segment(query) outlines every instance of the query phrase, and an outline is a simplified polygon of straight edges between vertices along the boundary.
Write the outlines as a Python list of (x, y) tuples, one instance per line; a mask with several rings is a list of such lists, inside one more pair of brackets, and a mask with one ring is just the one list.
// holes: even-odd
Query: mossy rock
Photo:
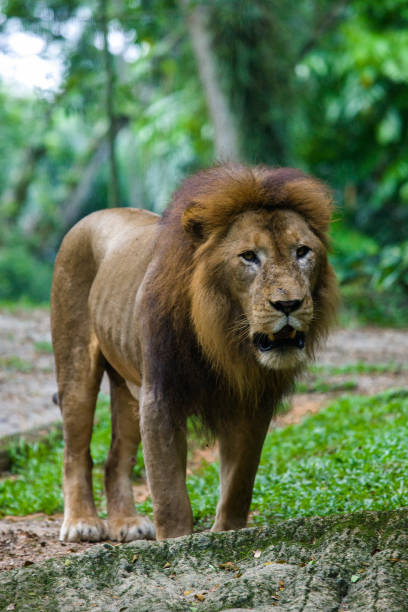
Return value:
[(408, 510), (357, 513), (352, 515), (289, 520), (270, 527), (254, 528), (220, 534), (203, 533), (162, 542), (138, 542), (115, 546), (105, 544), (89, 549), (86, 553), (48, 561), (19, 570), (4, 572), (0, 577), (0, 610), (31, 611), (59, 611), (76, 610), (153, 612), (176, 611), (274, 610), (291, 611), (369, 611), (406, 612), (408, 608)]

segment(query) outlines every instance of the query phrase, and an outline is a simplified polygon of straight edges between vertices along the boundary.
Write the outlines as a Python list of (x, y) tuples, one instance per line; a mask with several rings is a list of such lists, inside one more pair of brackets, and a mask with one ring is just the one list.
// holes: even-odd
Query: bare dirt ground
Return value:
[[(11, 434), (21, 434), (37, 427), (46, 427), (60, 420), (59, 409), (50, 400), (56, 389), (53, 360), (50, 350), (49, 313), (44, 309), (22, 310), (0, 310), (0, 439)], [(393, 372), (362, 374), (351, 376), (356, 385), (352, 392), (370, 395), (391, 388), (406, 387), (408, 383), (408, 330), (366, 328), (358, 329), (337, 330), (331, 336), (325, 348), (318, 354), (316, 362), (321, 365), (333, 365), (337, 366), (362, 362), (368, 364), (381, 364), (392, 363), (402, 366)], [(0, 570), (26, 566), (43, 559), (81, 552), (93, 545), (89, 543), (70, 544), (57, 542), (62, 516), (35, 515), (28, 517), (6, 517), (0, 521)], [(292, 408), (289, 412), (277, 418), (274, 425), (283, 426), (297, 422), (309, 413), (317, 412), (340, 392), (324, 393), (306, 393), (296, 394), (291, 401)], [(193, 455), (188, 469), (193, 472), (203, 459), (210, 461), (216, 457), (216, 449), (198, 449)], [(134, 490), (138, 502), (148, 495), (146, 485), (137, 485)]]

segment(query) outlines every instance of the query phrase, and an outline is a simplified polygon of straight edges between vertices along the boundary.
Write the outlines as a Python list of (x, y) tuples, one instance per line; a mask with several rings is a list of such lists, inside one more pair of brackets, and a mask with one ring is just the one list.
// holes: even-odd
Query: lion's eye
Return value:
[(311, 249), (307, 246), (300, 246), (296, 251), (296, 255), (298, 259), (300, 259), (306, 256), (306, 255)]
[(255, 263), (257, 263), (259, 260), (255, 252), (251, 251), (245, 251), (239, 255), (241, 258), (248, 262)]

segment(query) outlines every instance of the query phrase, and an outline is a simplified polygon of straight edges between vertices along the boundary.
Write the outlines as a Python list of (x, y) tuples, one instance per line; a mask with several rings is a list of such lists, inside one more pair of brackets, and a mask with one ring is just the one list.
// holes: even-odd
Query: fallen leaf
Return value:
[(163, 567), (165, 569), (169, 568), (169, 567), (172, 565), (168, 562), (167, 561)]
[(395, 563), (401, 560), (402, 559), (396, 558), (388, 558), (390, 559), (386, 559), (390, 562)]
[(261, 551), (259, 550), (255, 550), (254, 553), (254, 558), (259, 558), (261, 555)]
[(273, 564), (273, 562), (269, 561), (267, 562), (265, 562), (264, 565), (267, 566)]
[(132, 563), (135, 563), (138, 558), (138, 555), (136, 554), (134, 554), (132, 558)]
[(285, 584), (283, 580), (280, 580), (280, 588), (281, 590), (285, 588)]
[(196, 593), (194, 596), (197, 600), (202, 602), (203, 601), (205, 600), (205, 596), (204, 594)]
[(239, 569), (235, 564), (230, 561), (227, 562), (219, 564), (219, 568), (222, 569), (224, 569), (228, 571), (236, 571)]
[(34, 563), (34, 561), (30, 560), (25, 560), (23, 564), (23, 567), (27, 567), (33, 565)]

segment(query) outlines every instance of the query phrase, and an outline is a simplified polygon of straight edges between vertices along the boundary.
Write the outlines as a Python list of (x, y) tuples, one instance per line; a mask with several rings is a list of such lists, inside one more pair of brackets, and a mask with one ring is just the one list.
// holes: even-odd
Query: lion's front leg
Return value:
[(143, 392), (141, 404), (141, 433), (148, 481), (153, 502), (156, 535), (158, 539), (172, 538), (191, 533), (193, 528), (193, 517), (186, 486), (186, 464), (187, 448), (185, 427), (175, 425), (172, 421), (164, 401), (155, 401), (151, 393)]
[(271, 414), (267, 413), (258, 413), (251, 419), (247, 418), (228, 423), (219, 435), (220, 473), (221, 492), (214, 524), (211, 531), (223, 531), (242, 528), (246, 526), (251, 501), (254, 482), (264, 440), (270, 422)]

